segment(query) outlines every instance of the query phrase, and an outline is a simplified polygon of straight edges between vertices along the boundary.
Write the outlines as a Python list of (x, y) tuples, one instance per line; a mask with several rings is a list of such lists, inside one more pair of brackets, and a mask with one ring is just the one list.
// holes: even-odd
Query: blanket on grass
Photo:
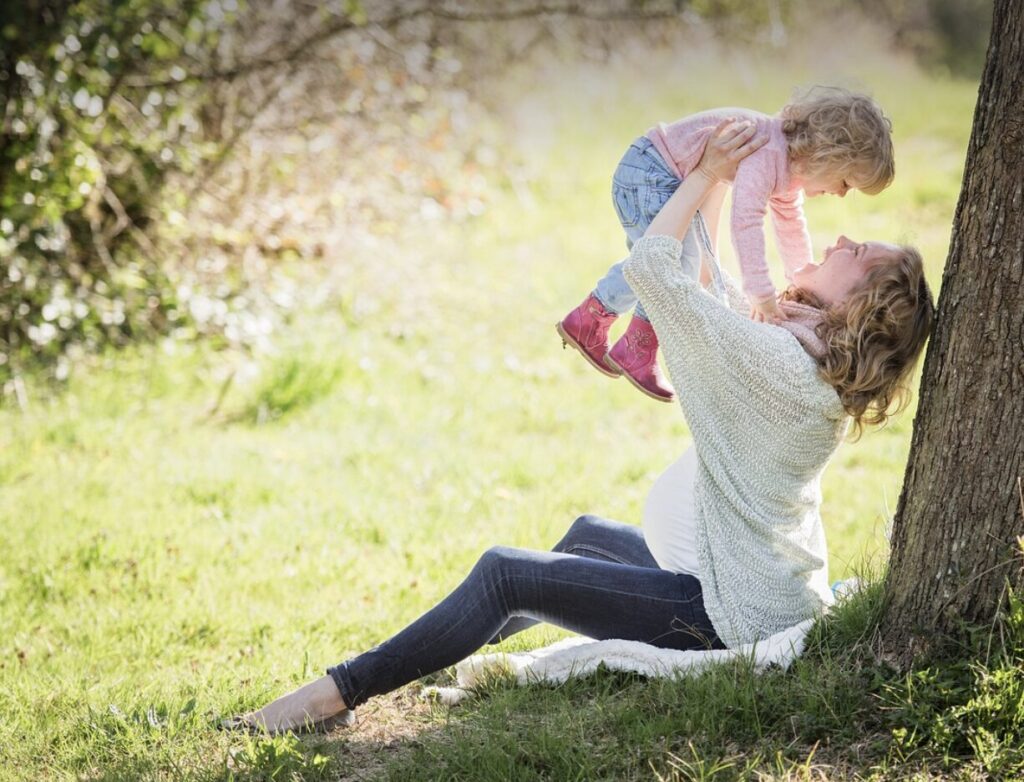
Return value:
[(532, 682), (561, 683), (571, 677), (589, 674), (602, 665), (611, 670), (637, 673), (649, 677), (666, 677), (694, 675), (712, 666), (743, 658), (748, 659), (758, 671), (774, 664), (786, 669), (803, 651), (807, 635), (815, 620), (806, 620), (761, 641), (726, 650), (682, 651), (655, 647), (642, 642), (623, 640), (596, 640), (584, 637), (569, 638), (539, 649), (520, 653), (495, 653), (474, 655), (456, 664), (457, 687), (426, 687), (422, 695), (452, 706), (469, 695), (471, 688), (483, 681), (485, 676), (498, 670), (511, 670), (520, 686)]

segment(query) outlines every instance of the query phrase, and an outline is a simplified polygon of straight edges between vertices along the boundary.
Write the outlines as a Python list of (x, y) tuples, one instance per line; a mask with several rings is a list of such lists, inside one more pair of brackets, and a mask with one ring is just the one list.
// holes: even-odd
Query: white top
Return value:
[(698, 462), (695, 449), (691, 446), (680, 458), (669, 466), (656, 481), (648, 494), (644, 510), (642, 527), (645, 541), (660, 568), (677, 573), (683, 573), (699, 577), (700, 573), (696, 542), (697, 518), (694, 501), (694, 485), (697, 473)]

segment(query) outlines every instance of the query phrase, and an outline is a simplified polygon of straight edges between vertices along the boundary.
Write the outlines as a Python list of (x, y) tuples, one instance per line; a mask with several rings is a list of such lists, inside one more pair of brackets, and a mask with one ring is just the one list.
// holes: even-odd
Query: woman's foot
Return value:
[(222, 721), (221, 728), (229, 730), (241, 730), (279, 735), (290, 732), (325, 732), (339, 726), (353, 724), (355, 717), (354, 712), (346, 707), (331, 676), (324, 676), (273, 701), (259, 710)]

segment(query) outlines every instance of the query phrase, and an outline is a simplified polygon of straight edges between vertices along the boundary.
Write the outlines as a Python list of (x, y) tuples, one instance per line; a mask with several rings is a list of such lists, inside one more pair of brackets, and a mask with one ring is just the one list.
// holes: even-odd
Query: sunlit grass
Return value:
[[(208, 349), (152, 346), (109, 356), (77, 371), (63, 393), (49, 400), (34, 387), (28, 412), (0, 409), (0, 748), (0, 778), (260, 777), (274, 766), (313, 778), (345, 768), (344, 737), (326, 770), (314, 744), (252, 745), (209, 729), (214, 717), (257, 705), (388, 635), (446, 594), (490, 544), (549, 548), (577, 515), (588, 511), (637, 524), (647, 488), (689, 441), (679, 409), (650, 402), (626, 384), (601, 377), (559, 344), (553, 325), (625, 249), (608, 197), (610, 173), (626, 144), (654, 122), (725, 102), (774, 112), (797, 84), (819, 79), (817, 63), (796, 55), (788, 62), (698, 45), (658, 62), (679, 78), (648, 79), (625, 55), (618, 72), (562, 63), (551, 88), (510, 102), (505, 114), (523, 171), (477, 221), (402, 238), (386, 256), (337, 260), (353, 264), (347, 299), (302, 315), (255, 366)], [(919, 244), (937, 288), (958, 188), (974, 96), (973, 84), (930, 80), (898, 57), (830, 60), (829, 67), (871, 88), (894, 119), (899, 171), (894, 187), (877, 197), (820, 198), (806, 206), (818, 250), (839, 233)], [(687, 685), (631, 685), (620, 698), (613, 680), (606, 701), (589, 685), (569, 685), (562, 691), (503, 692), (494, 709), (520, 715), (501, 747), (549, 759), (533, 770), (561, 780), (601, 765), (585, 745), (592, 720), (604, 721), (606, 741), (639, 746), (665, 775), (673, 772), (667, 751), (691, 764), (681, 726), (650, 711), (688, 693)], [(912, 410), (886, 429), (842, 448), (824, 478), (824, 509), (834, 579), (884, 556), (886, 519), (895, 510), (909, 441)], [(419, 761), (438, 763), (447, 746), (451, 770), (474, 767), (474, 746), (497, 741), (494, 711), (484, 720), (420, 751)], [(531, 647), (556, 638), (559, 632), (539, 627), (508, 642), (508, 648)], [(422, 717), (425, 730), (443, 729), (446, 717), (441, 711)], [(527, 719), (538, 700), (548, 704), (543, 726)], [(496, 751), (476, 778), (504, 769)], [(712, 705), (714, 680), (696, 685)], [(587, 715), (595, 699), (609, 712)]]

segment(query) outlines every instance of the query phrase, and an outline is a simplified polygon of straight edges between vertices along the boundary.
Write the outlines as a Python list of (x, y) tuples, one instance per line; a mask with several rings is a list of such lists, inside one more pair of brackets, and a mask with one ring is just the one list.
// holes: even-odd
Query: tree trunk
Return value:
[(978, 97), (964, 175), (937, 312), (936, 325), (925, 360), (910, 456), (894, 523), (890, 567), (886, 583), (888, 606), (881, 626), (885, 651), (904, 666), (934, 638), (956, 634), (966, 624), (990, 624), (1005, 597), (1007, 583), (1017, 591), (1024, 587), (1024, 565), (1020, 539), (1024, 532), (1024, 497), (1021, 486), (1024, 457), (1024, 66), (1024, 4), (1017, 0), (996, 0), (991, 37)]

